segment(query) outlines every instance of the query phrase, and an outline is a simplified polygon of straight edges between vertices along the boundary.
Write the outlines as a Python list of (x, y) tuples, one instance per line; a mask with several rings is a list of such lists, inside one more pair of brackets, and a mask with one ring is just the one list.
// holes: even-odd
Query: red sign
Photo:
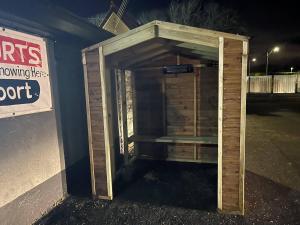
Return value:
[(29, 66), (38, 67), (42, 67), (42, 65), (41, 50), (40, 45), (26, 41), (13, 38), (0, 35), (0, 63), (15, 64)]

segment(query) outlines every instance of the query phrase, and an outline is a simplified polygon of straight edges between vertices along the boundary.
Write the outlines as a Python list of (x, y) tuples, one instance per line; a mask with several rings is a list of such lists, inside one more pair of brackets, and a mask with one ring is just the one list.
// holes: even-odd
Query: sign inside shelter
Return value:
[(7, 29), (1, 29), (0, 32), (0, 118), (27, 114), (51, 110), (52, 108), (52, 102), (50, 81), (47, 54), (46, 43), (43, 38)]
[(182, 64), (178, 65), (172, 65), (164, 66), (163, 69), (163, 73), (166, 74), (170, 74), (187, 73), (192, 73), (194, 70), (194, 68), (192, 64)]

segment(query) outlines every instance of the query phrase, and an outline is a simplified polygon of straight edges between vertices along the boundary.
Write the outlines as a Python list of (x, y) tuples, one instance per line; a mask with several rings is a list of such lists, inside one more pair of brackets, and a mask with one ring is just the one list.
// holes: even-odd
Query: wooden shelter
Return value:
[[(93, 195), (105, 199), (113, 199), (113, 182), (121, 165), (125, 165), (138, 158), (156, 160), (164, 160), (201, 163), (218, 163), (218, 208), (221, 212), (239, 214), (244, 214), (245, 135), (246, 76), (248, 55), (248, 38), (243, 36), (175, 24), (158, 21), (154, 21), (87, 48), (82, 51), (85, 79), (87, 114), (89, 137), (92, 184)], [(168, 71), (163, 72), (163, 68)]]

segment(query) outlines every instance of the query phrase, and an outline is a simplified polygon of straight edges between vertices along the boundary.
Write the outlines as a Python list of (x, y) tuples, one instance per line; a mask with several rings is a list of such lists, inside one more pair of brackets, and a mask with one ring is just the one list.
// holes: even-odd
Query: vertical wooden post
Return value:
[(112, 76), (112, 71), (110, 68), (106, 68), (105, 70), (107, 86), (106, 85), (107, 99), (108, 116), (109, 124), (109, 129), (110, 147), (110, 156), (111, 166), (111, 170), (112, 182), (115, 178), (116, 173), (115, 162), (115, 149), (114, 138), (115, 140), (113, 129), (113, 116), (112, 109), (113, 109), (111, 96), (112, 96), (111, 90), (112, 80), (111, 82)]
[(92, 192), (93, 196), (103, 199), (113, 199), (112, 182), (114, 174), (114, 150), (112, 126), (111, 95), (110, 86), (111, 86), (110, 79), (110, 70), (106, 68), (104, 59), (102, 46), (90, 52), (89, 51), (83, 52), (82, 59), (84, 67), (85, 92), (86, 98), (87, 116), (87, 120), (89, 140), (89, 149), (91, 172), (91, 178)]
[(241, 89), (241, 106), (240, 127), (240, 171), (239, 192), (239, 209), (241, 214), (244, 215), (244, 197), (245, 169), (245, 142), (246, 120), (246, 109), (247, 87), (247, 65), (249, 48), (248, 43), (249, 42), (243, 41), (243, 45), (242, 64), (242, 68)]
[(220, 38), (219, 61), (219, 119), (218, 164), (218, 207), (220, 211), (227, 213), (240, 214), (244, 214), (244, 187), (245, 165), (245, 143), (246, 91), (247, 85), (246, 81), (248, 52), (248, 42), (246, 41), (235, 40), (226, 38), (224, 39)]
[[(131, 81), (132, 89), (132, 103), (133, 121), (133, 134), (134, 136), (138, 136), (138, 132), (137, 134), (138, 128), (137, 113), (137, 104), (136, 100), (137, 96), (135, 82), (135, 74), (132, 70), (131, 76), (132, 82)], [(134, 153), (136, 157), (137, 157), (139, 153), (139, 149), (138, 142), (135, 141), (134, 144)]]
[(128, 148), (128, 138), (127, 119), (127, 113), (126, 94), (126, 85), (125, 74), (125, 70), (121, 70), (120, 79), (120, 84), (121, 102), (121, 106), (122, 124), (123, 139), (124, 157), (124, 161), (125, 165), (127, 165), (129, 161)]
[(271, 75), (271, 94), (273, 94), (274, 90), (274, 75)]
[(93, 143), (92, 132), (91, 115), (90, 104), (90, 100), (88, 80), (87, 64), (86, 57), (86, 53), (82, 53), (82, 59), (84, 74), (85, 94), (86, 104), (87, 122), (88, 132), (89, 150), (90, 162), (91, 180), (92, 192), (93, 196), (96, 196), (95, 175), (94, 157), (93, 154), (93, 148), (92, 141)]
[(165, 76), (163, 76), (162, 79), (162, 84), (161, 88), (162, 94), (162, 112), (163, 128), (163, 135), (167, 135), (167, 131), (166, 126), (167, 128), (166, 119), (166, 89), (165, 84), (166, 86)]
[(219, 54), (218, 75), (218, 104), (218, 210), (222, 210), (223, 206), (222, 201), (222, 194), (223, 196), (222, 189), (222, 144), (223, 146), (222, 138), (223, 118), (223, 69), (224, 49), (224, 38), (220, 36), (219, 41)]
[[(164, 136), (167, 135), (168, 131), (167, 130), (167, 117), (166, 110), (167, 112), (166, 103), (166, 79), (164, 75), (161, 80), (162, 84), (161, 86), (162, 102), (162, 116), (163, 130), (163, 134)], [(168, 152), (169, 145), (165, 144), (167, 145), (163, 145), (163, 150), (166, 152)]]
[(110, 96), (110, 83), (108, 82), (109, 78), (108, 79), (109, 74), (107, 74), (108, 70), (106, 70), (105, 62), (105, 58), (103, 54), (103, 49), (101, 45), (99, 48), (99, 61), (101, 89), (102, 101), (103, 117), (104, 133), (105, 155), (106, 168), (107, 184), (108, 199), (113, 199), (112, 180), (111, 155), (112, 150), (113, 152), (111, 130), (112, 128), (111, 119)]
[[(193, 81), (194, 85), (194, 132), (193, 130), (194, 134), (195, 138), (197, 135), (197, 80), (198, 68), (195, 73), (194, 71), (194, 77)], [(197, 155), (197, 144), (194, 144), (194, 160), (197, 160), (198, 156)]]

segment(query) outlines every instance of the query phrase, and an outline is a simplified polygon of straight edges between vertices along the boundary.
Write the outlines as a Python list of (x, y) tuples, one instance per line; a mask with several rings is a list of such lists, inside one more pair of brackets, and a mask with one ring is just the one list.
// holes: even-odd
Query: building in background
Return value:
[[(38, 52), (39, 45), (44, 47), (42, 61), (47, 63), (49, 75), (49, 91), (42, 86), (35, 88), (35, 94), (41, 98), (44, 92), (48, 97), (47, 109), (39, 111), (33, 107), (31, 112), (23, 113), (19, 111), (18, 116), (12, 114), (4, 116), (0, 119), (0, 220), (2, 225), (31, 224), (61, 199), (69, 194), (78, 194), (89, 191), (90, 184), (86, 184), (86, 191), (83, 184), (89, 182), (89, 172), (88, 149), (83, 72), (81, 60), (81, 49), (92, 44), (103, 40), (111, 36), (111, 34), (98, 28), (87, 21), (61, 8), (56, 7), (48, 3), (42, 3), (38, 0), (20, 1), (11, 0), (1, 4), (0, 21), (2, 46), (7, 52), (1, 55), (0, 66), (10, 68), (23, 68), (21, 56), (20, 65), (13, 63), (15, 53), (10, 52), (12, 47), (23, 52), (29, 51), (25, 43), (28, 37), (39, 40), (42, 44), (38, 45), (33, 44), (31, 51), (33, 55)], [(15, 82), (20, 82), (24, 84), (37, 83), (31, 79), (22, 79), (16, 76), (16, 79), (8, 80), (2, 70), (0, 82), (8, 81), (11, 85)], [(7, 96), (13, 98), (18, 95), (10, 86), (6, 86)], [(14, 107), (21, 102), (7, 102), (5, 107), (10, 112), (10, 103)], [(19, 88), (20, 98), (26, 94), (25, 89)], [(4, 100), (4, 91), (1, 91), (0, 97)], [(8, 37), (7, 31), (12, 31), (12, 35)], [(39, 67), (32, 67), (28, 64), (31, 69), (39, 69)], [(34, 62), (34, 55), (30, 62)], [(7, 60), (8, 64), (2, 63)], [(23, 102), (23, 107), (27, 104)]]

